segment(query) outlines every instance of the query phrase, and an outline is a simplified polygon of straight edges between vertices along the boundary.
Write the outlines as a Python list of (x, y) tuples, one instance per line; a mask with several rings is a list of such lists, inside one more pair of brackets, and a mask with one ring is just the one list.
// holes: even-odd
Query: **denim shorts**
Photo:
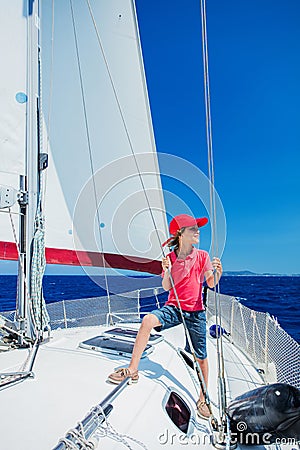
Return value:
[[(205, 311), (183, 311), (183, 314), (187, 328), (189, 332), (196, 357), (200, 359), (204, 359), (207, 358), (206, 343), (206, 315)], [(150, 312), (157, 317), (161, 324), (161, 326), (155, 327), (155, 330), (159, 331), (170, 328), (182, 323), (181, 313), (177, 307), (169, 305), (166, 305), (161, 308)], [(190, 353), (190, 347), (186, 338), (185, 350)]]

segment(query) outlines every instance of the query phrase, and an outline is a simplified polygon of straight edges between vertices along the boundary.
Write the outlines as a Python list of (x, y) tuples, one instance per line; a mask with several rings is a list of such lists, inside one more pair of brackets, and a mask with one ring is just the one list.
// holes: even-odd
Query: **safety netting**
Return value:
[[(276, 318), (267, 313), (255, 311), (247, 307), (234, 297), (222, 294), (217, 294), (220, 306), (221, 314), (221, 323), (218, 322), (220, 326), (226, 330), (229, 334), (226, 338), (247, 356), (252, 361), (268, 383), (277, 382), (287, 383), (300, 388), (300, 345), (281, 327)], [(208, 290), (207, 320), (214, 320), (216, 313), (216, 301), (214, 292)]]
[[(234, 297), (218, 293), (221, 309), (221, 322), (217, 322), (228, 332), (226, 339), (240, 350), (253, 362), (264, 378), (266, 383), (280, 382), (287, 383), (300, 388), (300, 345), (281, 327), (276, 318), (267, 313), (256, 311), (247, 307)], [(69, 328), (94, 326), (122, 322), (139, 322), (146, 313), (164, 304), (168, 295), (161, 287), (140, 289), (120, 294), (110, 294), (108, 303), (108, 296), (54, 302), (47, 305), (51, 329)], [(207, 302), (207, 322), (215, 322), (216, 309), (214, 292), (208, 289)], [(13, 320), (13, 313), (6, 312), (2, 315), (8, 319)]]

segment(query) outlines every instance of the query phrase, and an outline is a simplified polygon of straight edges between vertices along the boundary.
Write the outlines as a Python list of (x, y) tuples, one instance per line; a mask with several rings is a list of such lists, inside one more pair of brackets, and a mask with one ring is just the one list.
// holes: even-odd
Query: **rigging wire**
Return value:
[(52, 121), (51, 123), (52, 116), (52, 112), (53, 90), (53, 81), (54, 75), (53, 77), (54, 67), (54, 34), (55, 26), (54, 22), (55, 14), (54, 4), (54, 0), (52, 0), (52, 5), (51, 26), (51, 57), (50, 61), (49, 80), (49, 102), (48, 109), (47, 136), (46, 151), (48, 154), (50, 139), (51, 129)]
[[(214, 165), (212, 131), (211, 106), (210, 97), (209, 65), (208, 62), (208, 45), (206, 19), (206, 4), (205, 0), (200, 0), (201, 19), (202, 27), (202, 50), (203, 60), (204, 82), (204, 92), (206, 119), (206, 133), (208, 157), (208, 168), (210, 184), (210, 212), (212, 219), (212, 250), (214, 255), (218, 255), (217, 228), (216, 202), (214, 184), (215, 186)], [(216, 285), (216, 274), (214, 274), (214, 296), (216, 315), (217, 343), (217, 354), (219, 386), (219, 401), (220, 415), (223, 421), (225, 420), (226, 412), (226, 392), (224, 368), (224, 358), (222, 341), (221, 324), (221, 310), (219, 290), (219, 285)]]
[[(51, 54), (49, 68), (49, 100), (47, 117), (47, 121), (42, 114), (42, 126), (44, 125), (43, 120), (44, 118), (46, 127), (46, 134), (47, 132), (45, 151), (47, 155), (49, 155), (50, 145), (51, 132), (52, 118), (53, 90), (54, 68), (54, 47), (55, 15), (54, 0), (52, 0), (51, 7), (51, 33), (50, 50)], [(47, 184), (48, 176), (48, 172), (46, 169), (44, 172), (43, 180), (41, 180), (41, 184), (43, 181), (43, 190), (44, 194), (42, 200), (44, 204), (41, 205), (44, 210), (48, 183)]]
[(92, 152), (92, 148), (90, 136), (88, 119), (87, 112), (86, 102), (84, 90), (83, 81), (80, 58), (76, 27), (74, 12), (73, 7), (73, 2), (74, 1), (70, 0), (70, 4), (72, 20), (76, 53), (79, 75), (81, 92), (83, 109), (88, 149), (92, 179), (94, 198), (96, 210), (97, 222), (97, 227), (99, 235), (101, 247), (101, 253), (102, 261), (104, 272), (105, 285), (107, 294), (109, 315), (111, 324), (113, 324), (111, 316), (111, 307), (110, 294), (109, 290), (107, 273), (106, 268), (107, 268), (104, 253), (104, 249), (103, 238), (100, 224), (101, 224), (99, 208), (98, 206), (99, 204), (97, 193), (96, 185), (94, 176), (95, 172)]
[[(53, 92), (54, 66), (54, 46), (55, 24), (55, 10), (54, 6), (55, 2), (52, 0), (51, 15), (51, 43), (50, 47), (51, 55), (50, 59), (49, 80), (49, 102), (48, 107), (47, 122), (45, 118), (46, 132), (47, 133), (45, 151), (47, 155), (49, 155), (50, 145), (50, 141), (52, 121), (52, 114)], [(45, 202), (47, 187), (48, 172), (49, 171), (45, 170), (43, 191), (44, 191), (43, 201)], [(43, 203), (43, 209), (45, 206)]]

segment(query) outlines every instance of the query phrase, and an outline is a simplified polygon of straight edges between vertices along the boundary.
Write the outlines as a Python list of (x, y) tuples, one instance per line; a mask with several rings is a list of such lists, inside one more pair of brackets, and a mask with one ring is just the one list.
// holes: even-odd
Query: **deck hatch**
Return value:
[[(131, 340), (135, 341), (138, 331), (138, 330), (127, 328), (117, 327), (104, 331), (103, 335), (106, 336), (111, 336), (115, 338), (115, 337), (121, 339)], [(150, 344), (155, 344), (163, 340), (163, 336), (160, 334), (152, 334), (151, 332), (149, 339)]]
[[(134, 345), (134, 342), (127, 341), (123, 339), (114, 338), (106, 336), (97, 336), (80, 343), (79, 347), (98, 352), (120, 356), (123, 356), (131, 358)], [(153, 351), (153, 346), (148, 344), (143, 352), (142, 357), (144, 357)]]
[(172, 391), (166, 403), (165, 408), (168, 415), (174, 424), (184, 433), (188, 432), (189, 423), (191, 416), (191, 411), (186, 403), (176, 392)]

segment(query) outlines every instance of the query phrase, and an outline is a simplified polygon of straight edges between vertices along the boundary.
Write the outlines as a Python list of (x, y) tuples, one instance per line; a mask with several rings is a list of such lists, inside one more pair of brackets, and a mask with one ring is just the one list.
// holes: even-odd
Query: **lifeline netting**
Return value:
[[(281, 382), (290, 384), (296, 387), (300, 388), (300, 346), (285, 330), (281, 328), (276, 319), (267, 313), (260, 312), (252, 310), (242, 304), (235, 297), (219, 294), (222, 313), (222, 319), (221, 326), (230, 333), (229, 340), (253, 361), (257, 368), (261, 370), (263, 374), (266, 382)], [(213, 318), (215, 315), (214, 291), (208, 291), (208, 298), (207, 319)]]
[[(227, 339), (248, 357), (262, 373), (266, 382), (281, 382), (290, 384), (300, 388), (300, 345), (286, 332), (281, 328), (276, 319), (266, 313), (254, 311), (243, 305), (235, 297), (219, 294), (222, 312), (221, 326), (227, 330), (230, 334)], [(61, 301), (48, 304), (47, 309), (49, 314), (51, 329), (82, 327), (107, 324), (108, 312), (107, 296), (90, 298)], [(164, 304), (168, 294), (161, 288), (148, 288), (125, 293), (110, 295), (111, 303), (111, 312), (114, 322), (127, 321), (140, 321), (145, 313)], [(207, 321), (214, 321), (215, 314), (214, 293), (208, 290)], [(13, 321), (13, 313), (6, 312), (2, 315)]]

